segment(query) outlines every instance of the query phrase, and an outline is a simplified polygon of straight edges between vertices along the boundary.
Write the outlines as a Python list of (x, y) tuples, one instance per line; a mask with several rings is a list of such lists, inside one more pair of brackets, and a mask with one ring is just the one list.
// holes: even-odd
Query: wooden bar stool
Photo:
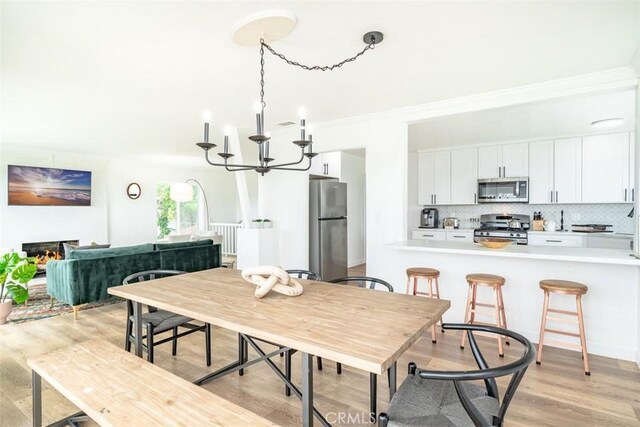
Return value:
[[(502, 287), (505, 283), (505, 279), (500, 276), (488, 274), (474, 273), (465, 276), (469, 286), (467, 303), (465, 313), (465, 323), (495, 326), (502, 328), (507, 329), (506, 317), (502, 292)], [(478, 286), (491, 287), (493, 294), (493, 304), (481, 303), (477, 302), (477, 290)], [(493, 310), (484, 310), (484, 314), (495, 318), (495, 324), (476, 321), (476, 313), (479, 312), (478, 307), (488, 308)], [(503, 343), (503, 339), (505, 339), (505, 344), (509, 345), (508, 338), (498, 335), (492, 334), (487, 336), (496, 337), (498, 341), (499, 356), (504, 358)], [(467, 335), (463, 333), (460, 348), (464, 349)], [(480, 332), (475, 335), (483, 335)]]
[[(539, 286), (544, 292), (544, 302), (536, 364), (541, 365), (545, 333), (550, 333), (580, 338), (581, 346), (560, 341), (547, 340), (555, 344), (566, 347), (572, 347), (580, 350), (582, 354), (585, 374), (590, 375), (584, 325), (583, 311), (581, 301), (582, 295), (586, 294), (589, 288), (585, 285), (580, 283), (570, 281), (550, 279), (546, 279), (539, 282)], [(551, 293), (569, 295), (575, 295), (577, 312), (548, 308)], [(576, 333), (553, 329), (547, 329), (546, 324), (547, 320), (568, 323), (578, 324), (579, 333)], [(577, 319), (547, 316), (549, 312), (573, 316), (577, 316)]]
[[(407, 289), (406, 293), (410, 295), (421, 296), (427, 296), (425, 297), (440, 299), (438, 278), (440, 274), (439, 270), (431, 268), (408, 268), (406, 271), (408, 279), (407, 282)], [(427, 279), (427, 292), (418, 291), (418, 283), (419, 279)], [(432, 327), (432, 343), (436, 343), (436, 323)], [(442, 317), (440, 317), (440, 324), (442, 327)], [(441, 327), (441, 330), (444, 334), (444, 331)]]

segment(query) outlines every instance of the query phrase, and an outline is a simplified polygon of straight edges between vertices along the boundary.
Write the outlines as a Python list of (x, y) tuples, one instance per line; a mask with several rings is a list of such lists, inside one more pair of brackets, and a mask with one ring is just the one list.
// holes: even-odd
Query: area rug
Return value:
[[(46, 284), (29, 285), (29, 299), (27, 305), (22, 304), (13, 306), (12, 312), (6, 322), (15, 324), (57, 316), (63, 314), (73, 312), (72, 306), (61, 302), (55, 301), (52, 308), (50, 304), (50, 298), (46, 292)], [(83, 305), (82, 310), (114, 304), (124, 300), (115, 297), (109, 299), (93, 303)]]

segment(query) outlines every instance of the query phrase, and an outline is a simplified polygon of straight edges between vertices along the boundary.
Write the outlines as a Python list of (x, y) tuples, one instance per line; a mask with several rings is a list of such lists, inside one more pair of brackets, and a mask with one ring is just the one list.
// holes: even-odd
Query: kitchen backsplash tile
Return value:
[[(507, 204), (500, 203), (498, 204), (487, 204), (463, 206), (436, 206), (439, 218), (450, 217), (456, 217), (460, 219), (460, 228), (475, 228), (471, 223), (471, 218), (478, 218), (481, 214), (498, 213), (525, 214), (533, 217), (533, 211), (540, 211), (545, 219), (556, 220), (559, 226), (560, 222), (561, 210), (564, 210), (564, 221), (565, 229), (570, 229), (571, 224), (578, 224), (595, 223), (612, 225), (614, 232), (629, 233), (634, 233), (634, 219), (626, 217), (634, 205), (630, 204), (562, 204), (546, 205), (524, 204)], [(579, 215), (580, 219), (572, 219), (572, 215)]]

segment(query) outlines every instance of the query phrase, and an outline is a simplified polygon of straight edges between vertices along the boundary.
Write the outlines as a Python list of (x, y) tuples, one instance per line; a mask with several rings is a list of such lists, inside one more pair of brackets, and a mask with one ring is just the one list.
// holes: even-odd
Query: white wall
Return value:
[(366, 181), (365, 176), (365, 158), (343, 152), (341, 155), (341, 164), (340, 181), (347, 183), (347, 214), (348, 236), (348, 263), (349, 267), (359, 265), (365, 262), (365, 223), (366, 225), (365, 192)]
[[(88, 244), (93, 241), (103, 243), (108, 241), (107, 198), (107, 160), (101, 157), (66, 153), (56, 153), (38, 150), (2, 147), (0, 151), (0, 210), (2, 214), (0, 225), (0, 247), (19, 249), (22, 243), (39, 241), (79, 239), (81, 244)], [(92, 172), (92, 197), (91, 206), (78, 207), (64, 206), (55, 207), (47, 206), (8, 206), (7, 164), (87, 170)]]
[[(237, 222), (240, 218), (234, 174), (211, 167), (212, 171), (186, 169), (122, 160), (113, 160), (108, 163), (107, 173), (109, 177), (108, 199), (109, 203), (109, 229), (110, 243), (115, 246), (119, 246), (157, 241), (156, 216), (156, 189), (159, 184), (164, 183), (182, 182), (190, 178), (197, 179), (202, 185), (207, 195), (211, 222)], [(126, 194), (126, 188), (131, 181), (141, 184), (142, 190), (140, 198), (131, 201)]]
[[(234, 175), (228, 172), (214, 169), (182, 167), (132, 160), (38, 150), (29, 150), (4, 146), (0, 153), (0, 247), (20, 248), (23, 242), (56, 240), (79, 239), (81, 244), (98, 243), (111, 243), (114, 247), (156, 241), (156, 188), (159, 183), (180, 182), (192, 177), (198, 179), (206, 190), (212, 222), (236, 222), (240, 219)], [(7, 164), (88, 170), (92, 171), (92, 205), (88, 207), (7, 206)], [(130, 182), (138, 182), (143, 190), (138, 200), (128, 199), (126, 189)]]

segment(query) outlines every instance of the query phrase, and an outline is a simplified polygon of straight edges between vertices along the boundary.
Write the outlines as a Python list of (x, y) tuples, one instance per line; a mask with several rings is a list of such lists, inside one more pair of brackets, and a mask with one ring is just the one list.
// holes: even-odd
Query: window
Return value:
[(205, 216), (200, 189), (194, 184), (192, 200), (185, 202), (177, 202), (171, 199), (170, 194), (170, 184), (166, 183), (160, 183), (157, 188), (157, 219), (156, 217), (158, 239), (163, 239), (170, 235), (175, 235), (196, 234), (200, 229), (204, 229)]

